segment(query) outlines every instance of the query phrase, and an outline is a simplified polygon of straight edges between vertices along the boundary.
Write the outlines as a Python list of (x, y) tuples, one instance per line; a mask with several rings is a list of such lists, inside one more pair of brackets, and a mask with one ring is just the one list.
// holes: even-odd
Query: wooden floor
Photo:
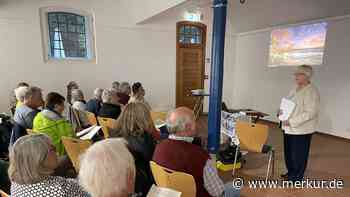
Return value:
[[(334, 197), (332, 196), (346, 197), (350, 197), (350, 140), (338, 138), (321, 134), (313, 135), (308, 166), (305, 177), (310, 180), (331, 180), (335, 179), (344, 181), (344, 189), (251, 189), (246, 185), (241, 191), (241, 196), (248, 197), (286, 197)], [(264, 178), (266, 172), (268, 159), (266, 155), (260, 154), (249, 153), (244, 157), (247, 161), (243, 168), (239, 170), (235, 177), (242, 177), (246, 183), (250, 180), (260, 180)], [(263, 124), (268, 124), (270, 128), (268, 143), (272, 145), (276, 151), (276, 163), (274, 180), (280, 180), (279, 175), (285, 172), (283, 153), (283, 135), (281, 130), (274, 125), (261, 122)], [(204, 116), (199, 119), (197, 125), (200, 135), (205, 139), (207, 135), (207, 117)], [(220, 175), (226, 183), (234, 179), (231, 172), (220, 172)]]

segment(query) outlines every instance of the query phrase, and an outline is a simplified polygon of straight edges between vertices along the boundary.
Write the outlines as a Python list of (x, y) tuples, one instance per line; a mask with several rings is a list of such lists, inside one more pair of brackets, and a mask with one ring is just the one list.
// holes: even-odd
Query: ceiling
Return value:
[[(302, 22), (329, 17), (341, 16), (350, 14), (350, 0), (246, 0), (246, 4), (241, 4), (239, 0), (228, 0), (229, 5), (228, 10), (229, 24), (232, 30), (232, 33), (240, 33), (247, 32), (274, 26), (290, 24)], [(142, 22), (144, 24), (157, 22), (158, 20), (163, 21), (167, 18), (181, 19), (185, 10), (194, 10), (198, 9), (203, 11), (204, 17), (211, 19), (212, 17), (211, 8), (212, 0), (187, 0), (187, 1), (152, 17)]]

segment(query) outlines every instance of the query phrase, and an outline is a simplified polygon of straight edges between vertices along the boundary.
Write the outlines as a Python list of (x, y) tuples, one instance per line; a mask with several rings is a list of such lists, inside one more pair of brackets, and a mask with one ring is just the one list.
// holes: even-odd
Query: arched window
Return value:
[(93, 31), (92, 16), (85, 12), (68, 8), (59, 8), (56, 7), (52, 8), (41, 8), (41, 16), (43, 36), (45, 60), (95, 60), (95, 46)]

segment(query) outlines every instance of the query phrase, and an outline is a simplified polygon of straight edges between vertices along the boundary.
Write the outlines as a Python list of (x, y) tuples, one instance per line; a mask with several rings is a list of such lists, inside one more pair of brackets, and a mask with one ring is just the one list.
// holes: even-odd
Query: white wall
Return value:
[[(293, 67), (267, 68), (269, 44), (270, 31), (262, 31), (264, 32), (241, 35), (236, 37), (236, 53), (232, 55), (236, 58), (232, 75), (234, 80), (233, 84), (232, 107), (246, 107), (253, 108), (273, 115), (268, 119), (277, 120), (274, 116), (279, 105), (280, 99), (288, 93), (293, 84)], [(349, 121), (350, 113), (350, 76), (349, 56), (350, 42), (350, 19), (344, 19), (346, 20), (330, 21), (325, 54), (324, 65), (315, 67), (314, 84), (319, 87), (321, 98), (321, 109), (320, 116), (319, 131), (347, 138), (350, 138), (350, 125)]]
[[(107, 0), (100, 1), (86, 0), (78, 0), (74, 1), (66, 0), (59, 1), (39, 0), (28, 1), (24, 0), (9, 0), (0, 2), (0, 37), (2, 38), (0, 50), (0, 67), (2, 72), (0, 87), (0, 112), (8, 111), (8, 100), (10, 93), (19, 81), (26, 81), (32, 84), (43, 88), (45, 92), (52, 91), (57, 91), (65, 95), (65, 86), (69, 80), (75, 80), (80, 84), (88, 99), (92, 94), (93, 89), (97, 87), (110, 87), (111, 82), (115, 80), (122, 81), (142, 81), (148, 93), (147, 97), (154, 108), (169, 108), (175, 106), (175, 86), (176, 44), (175, 23), (169, 22), (169, 26), (174, 28), (163, 27), (156, 24), (137, 26), (133, 24), (126, 5), (119, 1)], [(89, 63), (74, 63), (70, 64), (60, 63), (44, 63), (42, 55), (42, 48), (39, 13), (39, 8), (52, 5), (67, 6), (92, 12), (95, 17), (97, 56), (97, 64)]]
[[(176, 57), (176, 22), (182, 20), (182, 15), (171, 11), (150, 20), (145, 24), (136, 25), (137, 20), (143, 13), (135, 14), (135, 8), (130, 7), (137, 1), (129, 2), (125, 0), (116, 1), (112, 0), (77, 0), (73, 1), (67, 0), (58, 1), (52, 0), (33, 0), (29, 1), (23, 0), (5, 0), (0, 3), (0, 35), (2, 39), (0, 50), (0, 67), (3, 72), (0, 85), (0, 112), (8, 112), (9, 98), (10, 93), (19, 81), (25, 81), (44, 89), (44, 93), (51, 91), (58, 91), (65, 96), (65, 86), (69, 80), (74, 80), (79, 83), (87, 98), (91, 98), (93, 89), (97, 87), (110, 87), (111, 81), (142, 81), (147, 91), (146, 96), (153, 108), (157, 110), (166, 110), (175, 107)], [(93, 13), (95, 21), (97, 64), (89, 63), (44, 63), (40, 25), (39, 8), (47, 6), (64, 6), (87, 11)], [(209, 4), (202, 11), (204, 15), (203, 23), (207, 25), (207, 57), (211, 57), (211, 42), (212, 10)], [(225, 70), (230, 70), (232, 65), (234, 46), (229, 26), (226, 47)], [(227, 91), (223, 91), (228, 103), (232, 94), (232, 87), (224, 85)], [(231, 84), (231, 78), (225, 74), (224, 84)], [(210, 63), (206, 63), (206, 73), (210, 75)], [(206, 80), (206, 89), (209, 90), (209, 80)], [(208, 102), (206, 100), (205, 111), (207, 111)]]

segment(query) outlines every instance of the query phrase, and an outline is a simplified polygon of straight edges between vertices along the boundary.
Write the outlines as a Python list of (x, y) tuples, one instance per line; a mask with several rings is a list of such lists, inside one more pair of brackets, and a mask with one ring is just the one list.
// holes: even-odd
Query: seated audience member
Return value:
[[(88, 119), (86, 115), (83, 111), (77, 109), (72, 106), (73, 102), (72, 97), (72, 92), (79, 89), (79, 85), (74, 81), (72, 81), (68, 83), (67, 88), (67, 95), (66, 100), (67, 104), (64, 110), (63, 115), (71, 124), (73, 126), (73, 130), (75, 131), (79, 131), (90, 126), (89, 123)], [(76, 105), (78, 105), (77, 108), (80, 108), (79, 104)], [(78, 91), (77, 94), (79, 94)]]
[(134, 102), (139, 102), (143, 103), (147, 106), (150, 111), (151, 109), (151, 108), (147, 101), (146, 101), (144, 97), (145, 95), (145, 91), (141, 83), (139, 82), (137, 82), (132, 85), (132, 95), (129, 100), (129, 103)]
[(82, 186), (93, 197), (118, 197), (139, 196), (137, 195), (133, 195), (134, 191), (135, 171), (134, 159), (127, 148), (124, 140), (116, 138), (112, 139), (107, 139), (93, 144), (85, 153), (82, 158), (80, 165), (79, 179)]
[(39, 108), (43, 106), (44, 102), (42, 96), (42, 92), (40, 88), (36, 87), (29, 87), (25, 93), (24, 97), (24, 101), (23, 104), (16, 109), (14, 117), (14, 121), (21, 126), (26, 129), (32, 129), (33, 127), (33, 122), (34, 118), (39, 111), (40, 111)]
[(60, 197), (82, 197), (89, 196), (87, 192), (83, 191), (82, 189), (76, 181), (72, 179), (66, 179), (62, 177), (52, 176), (53, 173), (58, 164), (58, 158), (53, 145), (49, 137), (43, 134), (37, 134), (33, 135), (28, 135), (20, 138), (10, 150), (10, 164), (8, 172), (11, 182), (11, 197), (41, 197), (45, 196)]
[(30, 85), (25, 82), (22, 82), (18, 83), (18, 84), (15, 90), (13, 91), (11, 92), (10, 99), (10, 108), (13, 115), (15, 112), (16, 107), (19, 103), (20, 106), (20, 103), (17, 98), (16, 95), (15, 91), (17, 88), (22, 87), (30, 87), (28, 86)]
[(79, 89), (79, 85), (74, 81), (70, 81), (67, 85), (67, 91), (66, 102), (70, 104), (71, 106), (72, 104), (72, 91), (76, 89)]
[(120, 99), (119, 102), (124, 105), (125, 105), (129, 102), (130, 96), (129, 96), (131, 93), (131, 88), (129, 83), (127, 82), (122, 82), (119, 88), (119, 90), (118, 95)]
[(103, 89), (99, 88), (96, 88), (94, 91), (94, 98), (89, 100), (86, 105), (86, 110), (97, 115), (101, 107), (102, 103), (102, 95)]
[(44, 103), (42, 96), (41, 89), (36, 87), (30, 87), (25, 91), (23, 104), (17, 107), (15, 111), (14, 118), (14, 125), (12, 131), (10, 142), (11, 145), (19, 138), (27, 134), (26, 128), (27, 129), (32, 129), (33, 127), (33, 121), (35, 117), (40, 110), (39, 109)]
[(37, 114), (37, 115), (34, 119), (33, 125), (33, 129), (35, 132), (44, 133), (48, 135), (51, 139), (53, 144), (56, 148), (58, 154), (63, 156), (65, 152), (63, 144), (61, 140), (61, 136), (74, 137), (74, 132), (72, 126), (62, 115), (65, 108), (65, 99), (62, 95), (52, 92), (47, 95), (46, 100), (46, 105), (44, 110)]
[(152, 174), (149, 163), (152, 159), (155, 146), (155, 141), (149, 132), (151, 130), (155, 130), (153, 123), (151, 120), (150, 113), (146, 107), (141, 103), (129, 103), (125, 108), (118, 119), (115, 130), (113, 128), (112, 135), (113, 137), (113, 131), (115, 131), (117, 136), (123, 137), (128, 143), (128, 147), (132, 154), (134, 158), (136, 167), (136, 176), (135, 191), (138, 193), (142, 193), (144, 197), (148, 192), (150, 188), (154, 183)]
[(102, 99), (103, 103), (101, 108), (99, 111), (98, 116), (102, 117), (107, 118), (117, 119), (119, 116), (121, 112), (121, 107), (119, 103), (119, 98), (117, 95), (117, 91), (114, 89), (105, 89), (102, 94)]
[(117, 90), (115, 91), (119, 92), (120, 84), (118, 81), (114, 81), (112, 84), (112, 89)]
[(8, 173), (7, 173), (9, 165), (8, 162), (1, 160), (0, 161), (0, 188), (7, 193), (10, 193), (10, 189), (11, 183), (8, 176)]
[(26, 86), (22, 86), (15, 89), (15, 95), (17, 102), (16, 101), (16, 106), (15, 106), (16, 108), (22, 105), (24, 101), (24, 97), (27, 90), (28, 92), (28, 88), (30, 88)]
[(74, 109), (82, 111), (86, 111), (86, 101), (84, 100), (84, 96), (82, 90), (78, 89), (74, 89), (73, 91), (72, 89), (71, 96), (72, 106)]
[(156, 147), (153, 158), (156, 163), (162, 166), (173, 170), (191, 174), (195, 179), (197, 191), (197, 197), (218, 196), (227, 196), (234, 197), (239, 196), (239, 191), (234, 190), (231, 183), (225, 186), (223, 182), (219, 177), (217, 173), (217, 169), (213, 166), (210, 156), (207, 151), (206, 151), (199, 146), (192, 144), (193, 138), (196, 134), (196, 123), (193, 111), (185, 107), (180, 107), (170, 113), (167, 119), (167, 124), (170, 135), (169, 138), (162, 141)]

